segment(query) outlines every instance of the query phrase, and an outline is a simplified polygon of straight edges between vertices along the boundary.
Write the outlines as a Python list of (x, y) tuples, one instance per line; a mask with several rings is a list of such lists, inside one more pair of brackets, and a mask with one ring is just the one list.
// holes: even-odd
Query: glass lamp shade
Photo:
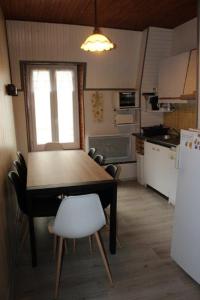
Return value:
[(114, 44), (104, 35), (99, 32), (95, 32), (94, 30), (94, 33), (88, 37), (85, 41), (81, 46), (81, 49), (85, 51), (98, 52), (106, 51), (110, 50), (114, 48)]

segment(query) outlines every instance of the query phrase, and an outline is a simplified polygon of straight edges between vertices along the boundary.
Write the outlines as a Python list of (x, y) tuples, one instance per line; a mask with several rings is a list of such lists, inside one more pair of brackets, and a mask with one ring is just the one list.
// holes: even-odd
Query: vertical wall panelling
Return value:
[(10, 74), (8, 56), (5, 26), (5, 22), (1, 10), (0, 11), (0, 299), (8, 300), (12, 295), (11, 289), (14, 272), (13, 268), (14, 264), (15, 242), (15, 204), (16, 202), (10, 189), (10, 187), (7, 181), (7, 173), (12, 165), (12, 161), (15, 157), (16, 151), (16, 147), (14, 123), (13, 115), (12, 98), (5, 93), (5, 85), (10, 83)]
[[(153, 88), (157, 88), (158, 84), (158, 76), (159, 64), (161, 60), (171, 55), (172, 39), (173, 30), (160, 28), (150, 27), (149, 30), (147, 44), (146, 52), (143, 71), (142, 81), (141, 88), (141, 92), (153, 92)], [(148, 126), (156, 124), (159, 124), (163, 122), (163, 117), (162, 113), (154, 113), (146, 112), (146, 108), (145, 101), (144, 97), (142, 97), (141, 106), (142, 109), (141, 114), (142, 126)]]
[(11, 67), (14, 82), (19, 88), (20, 84), (19, 60), (31, 60), (62, 61), (87, 62), (87, 69), (86, 88), (131, 88), (135, 87), (138, 63), (141, 37), (141, 32), (110, 29), (105, 29), (105, 34), (108, 34), (117, 46), (115, 50), (100, 54), (88, 53), (80, 49), (80, 45), (84, 39), (91, 31), (90, 27), (70, 25), (23, 22), (17, 21), (7, 21), (8, 38), (10, 47)]
[[(10, 51), (11, 67), (13, 82), (19, 87), (21, 87), (19, 62), (23, 60), (48, 61), (87, 62), (87, 67), (86, 88), (135, 88), (136, 84), (142, 33), (133, 31), (108, 29), (104, 29), (105, 33), (115, 42), (117, 46), (115, 50), (103, 54), (87, 53), (81, 50), (80, 46), (84, 39), (90, 34), (92, 29), (89, 27), (70, 25), (12, 21), (7, 21), (8, 38)], [(105, 116), (104, 120), (101, 124), (92, 122), (90, 116), (91, 109), (90, 100), (90, 91), (84, 91), (85, 111), (85, 117), (86, 121), (85, 128), (86, 135), (92, 134), (109, 134), (116, 133), (120, 131), (133, 131), (133, 128), (124, 128), (119, 130), (113, 126), (112, 111), (112, 92), (102, 91), (105, 101)], [(27, 141), (26, 126), (23, 91), (22, 91), (14, 105), (17, 135), (17, 141), (18, 147), (23, 153), (27, 152)]]
[(174, 28), (173, 33), (172, 53), (172, 55), (176, 55), (183, 52), (190, 51), (191, 49), (195, 49), (197, 46), (197, 18), (195, 18), (181, 25)]

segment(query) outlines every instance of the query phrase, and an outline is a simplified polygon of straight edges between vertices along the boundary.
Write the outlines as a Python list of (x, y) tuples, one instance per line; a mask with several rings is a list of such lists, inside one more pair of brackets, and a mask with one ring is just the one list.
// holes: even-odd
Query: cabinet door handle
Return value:
[(153, 146), (152, 149), (152, 150), (156, 150)]
[(158, 149), (157, 147), (156, 151), (160, 151), (159, 147)]

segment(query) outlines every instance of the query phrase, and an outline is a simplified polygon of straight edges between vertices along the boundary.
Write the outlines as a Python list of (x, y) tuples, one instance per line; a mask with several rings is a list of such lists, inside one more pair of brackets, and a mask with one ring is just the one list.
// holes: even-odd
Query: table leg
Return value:
[(112, 186), (111, 202), (110, 205), (110, 253), (112, 254), (116, 254), (116, 231), (117, 215), (116, 217), (117, 209), (117, 183), (115, 182)]
[(32, 263), (32, 267), (36, 267), (37, 265), (37, 259), (36, 244), (35, 233), (34, 226), (34, 222), (33, 217), (30, 217), (29, 215), (29, 228), (30, 244), (31, 251)]

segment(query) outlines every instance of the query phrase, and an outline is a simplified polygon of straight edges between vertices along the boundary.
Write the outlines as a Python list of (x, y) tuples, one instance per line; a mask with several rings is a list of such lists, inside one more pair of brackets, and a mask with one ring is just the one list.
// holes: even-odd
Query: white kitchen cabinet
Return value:
[(161, 193), (169, 198), (169, 202), (175, 204), (176, 187), (177, 181), (177, 171), (175, 166), (176, 158), (176, 153), (175, 149), (172, 149), (145, 141), (144, 148), (144, 168), (145, 184), (149, 185)]
[(174, 56), (172, 56), (165, 59), (161, 62), (159, 70), (159, 71), (158, 94), (159, 98), (179, 98), (184, 92), (184, 87), (189, 60), (190, 52), (185, 52)]
[(190, 57), (188, 67), (186, 79), (184, 89), (184, 95), (191, 95), (195, 93), (197, 88), (196, 86), (197, 76), (197, 51), (196, 49), (192, 49), (190, 53)]

